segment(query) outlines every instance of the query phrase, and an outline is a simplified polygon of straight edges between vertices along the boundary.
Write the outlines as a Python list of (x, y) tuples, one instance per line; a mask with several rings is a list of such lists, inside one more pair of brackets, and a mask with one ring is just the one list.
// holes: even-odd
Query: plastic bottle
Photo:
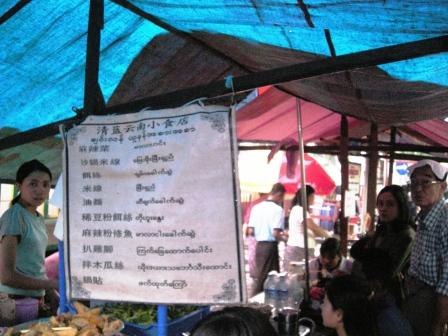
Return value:
[(296, 273), (293, 273), (288, 275), (289, 294), (288, 301), (288, 305), (291, 307), (298, 308), (303, 299), (304, 293), (304, 281), (299, 279), (300, 275)]
[(268, 277), (266, 279), (264, 283), (264, 291), (265, 297), (264, 302), (274, 308), (276, 304), (277, 300), (277, 289), (278, 275), (277, 271), (272, 271), (268, 273)]
[(277, 286), (277, 302), (275, 306), (278, 310), (279, 310), (288, 306), (289, 296), (289, 286), (288, 282), (287, 273), (283, 272), (279, 274), (279, 278)]

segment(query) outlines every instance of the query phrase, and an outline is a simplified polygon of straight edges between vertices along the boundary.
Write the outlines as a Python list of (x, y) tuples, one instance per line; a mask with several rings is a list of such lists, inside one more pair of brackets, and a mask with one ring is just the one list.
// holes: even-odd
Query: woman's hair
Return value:
[(353, 336), (373, 336), (375, 328), (374, 319), (372, 309), (372, 304), (370, 300), (370, 292), (368, 283), (365, 281), (352, 275), (343, 275), (332, 279), (326, 286), (326, 294), (334, 310), (340, 309), (343, 313), (343, 320), (344, 328), (348, 335)]
[[(296, 205), (302, 206), (303, 208), (302, 199), (302, 195), (301, 197), (302, 188), (298, 189), (293, 198), (291, 202), (291, 208)], [(305, 192), (306, 190), (306, 197), (308, 201), (309, 196), (315, 193), (315, 189), (311, 186), (310, 185), (306, 185)]]
[[(48, 167), (39, 161), (35, 159), (23, 163), (19, 168), (16, 173), (16, 183), (21, 184), (22, 184), (26, 177), (27, 177), (32, 173), (37, 171), (47, 173), (49, 176), (51, 181), (52, 177), (52, 176), (51, 172)], [(13, 199), (11, 203), (14, 204), (20, 199), (20, 194)]]
[(236, 307), (228, 307), (218, 311), (213, 312), (197, 323), (190, 333), (191, 336), (273, 336), (278, 335), (270, 322), (269, 317), (258, 310), (248, 307), (234, 306)]
[[(398, 232), (409, 227), (409, 226), (413, 227), (413, 223), (408, 203), (408, 199), (406, 194), (404, 190), (401, 186), (395, 185), (388, 185), (383, 188), (378, 194), (377, 199), (378, 204), (378, 199), (381, 194), (388, 192), (393, 196), (397, 203), (398, 209), (398, 216), (395, 220), (390, 223), (393, 231)], [(379, 220), (378, 225), (377, 231), (380, 233), (386, 229), (384, 223)]]

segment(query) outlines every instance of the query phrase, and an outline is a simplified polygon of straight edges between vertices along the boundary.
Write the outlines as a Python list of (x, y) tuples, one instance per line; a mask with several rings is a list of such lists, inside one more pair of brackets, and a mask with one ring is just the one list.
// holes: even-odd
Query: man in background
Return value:
[(255, 258), (255, 284), (254, 293), (258, 293), (262, 291), (264, 282), (269, 272), (273, 270), (279, 271), (279, 262), (278, 241), (283, 240), (284, 218), (283, 202), (286, 190), (284, 186), (280, 183), (273, 184), (273, 186), (266, 200), (254, 206), (251, 211), (247, 233), (255, 236), (256, 243)]

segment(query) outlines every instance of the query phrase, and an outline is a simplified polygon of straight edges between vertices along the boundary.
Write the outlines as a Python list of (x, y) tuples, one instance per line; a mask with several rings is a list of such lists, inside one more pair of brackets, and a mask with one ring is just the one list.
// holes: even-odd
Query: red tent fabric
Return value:
[[(236, 115), (237, 127), (237, 139), (247, 141), (280, 141), (286, 138), (290, 138), (298, 140), (297, 125), (296, 98), (279, 90), (274, 87), (270, 87), (259, 96), (239, 110)], [(303, 139), (305, 143), (318, 140), (322, 138), (333, 138), (339, 136), (340, 115), (319, 105), (303, 100), (299, 100), (301, 105), (303, 130)], [(349, 117), (348, 118), (349, 126), (351, 129), (368, 123)]]
[[(313, 158), (309, 155), (305, 153), (304, 158), (306, 183), (313, 187), (318, 195), (327, 195), (334, 191), (336, 185), (332, 178), (328, 175), (323, 167)], [(287, 193), (295, 193), (301, 186), (301, 172), (300, 161), (299, 159), (295, 168), (295, 173), (293, 177), (287, 177), (287, 160), (286, 153), (283, 157), (282, 163), (280, 169), (279, 182), (285, 185)]]
[(425, 136), (441, 146), (448, 146), (448, 123), (442, 120), (434, 119), (436, 120), (430, 120), (422, 121), (406, 125), (407, 127)]
[[(296, 98), (273, 87), (265, 87), (259, 92), (259, 96), (245, 106), (238, 110), (236, 117), (237, 123), (237, 138), (242, 141), (271, 141), (278, 142), (287, 138), (298, 140), (297, 125)], [(332, 139), (340, 136), (340, 115), (319, 105), (303, 100), (299, 100), (301, 105), (303, 130), (303, 139), (305, 143), (326, 139)], [(436, 144), (443, 146), (448, 146), (448, 123), (441, 120), (435, 119), (406, 124), (406, 128), (424, 136)], [(349, 137), (360, 138), (370, 133), (370, 126), (369, 122), (348, 117), (349, 131)], [(380, 129), (389, 128), (380, 125)]]

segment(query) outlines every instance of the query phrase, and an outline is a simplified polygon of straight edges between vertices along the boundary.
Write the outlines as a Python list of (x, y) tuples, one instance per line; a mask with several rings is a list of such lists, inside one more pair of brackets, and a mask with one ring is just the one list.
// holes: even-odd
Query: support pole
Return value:
[(391, 185), (393, 182), (393, 174), (394, 168), (395, 153), (396, 147), (395, 149), (396, 141), (396, 134), (397, 130), (395, 126), (391, 127), (390, 142), (389, 166), (388, 181), (388, 185)]
[(167, 336), (167, 306), (165, 305), (158, 305), (157, 308), (157, 335), (160, 336)]
[(346, 196), (346, 192), (348, 189), (349, 181), (348, 177), (349, 173), (348, 160), (348, 119), (345, 115), (341, 116), (340, 132), (340, 148), (339, 159), (341, 166), (341, 201), (339, 217), (340, 224), (340, 228), (341, 253), (345, 256), (347, 255), (348, 237), (348, 218), (345, 213)]
[[(368, 163), (367, 202), (367, 212), (372, 219), (372, 224), (374, 223), (375, 210), (376, 206), (376, 196), (377, 178), (378, 156), (378, 125), (372, 122), (370, 132), (370, 145), (371, 149), (368, 155), (369, 157)], [(375, 226), (371, 225), (369, 230), (373, 230)]]
[(59, 293), (59, 312), (60, 314), (64, 313), (68, 311), (66, 291), (65, 275), (64, 258), (64, 246), (63, 241), (58, 240), (58, 254), (59, 252), (58, 261), (58, 271)]
[(297, 97), (296, 101), (297, 121), (298, 142), (299, 146), (299, 151), (301, 174), (301, 196), (303, 212), (303, 232), (304, 238), (305, 260), (305, 276), (306, 274), (305, 285), (304, 298), (305, 302), (309, 302), (309, 264), (308, 245), (307, 214), (308, 202), (306, 194), (306, 182), (304, 152), (304, 148), (302, 127), (301, 106), (301, 101)]
[(85, 116), (95, 114), (100, 114), (97, 110), (101, 108), (102, 102), (102, 96), (98, 81), (99, 75), (100, 53), (101, 32), (104, 22), (104, 0), (91, 0), (90, 2), (89, 17), (87, 43), (85, 75), (84, 98), (84, 108), (81, 113), (81, 116)]

